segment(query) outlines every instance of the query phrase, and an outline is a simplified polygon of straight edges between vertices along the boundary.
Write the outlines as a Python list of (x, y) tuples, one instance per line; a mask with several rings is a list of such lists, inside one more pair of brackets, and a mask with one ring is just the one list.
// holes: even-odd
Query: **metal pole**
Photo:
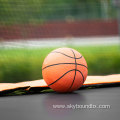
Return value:
[(120, 8), (118, 8), (117, 11), (118, 23), (118, 29), (119, 41), (119, 46), (120, 44)]
[(109, 18), (108, 11), (108, 1), (104, 0), (101, 0), (101, 6), (102, 18), (106, 20)]

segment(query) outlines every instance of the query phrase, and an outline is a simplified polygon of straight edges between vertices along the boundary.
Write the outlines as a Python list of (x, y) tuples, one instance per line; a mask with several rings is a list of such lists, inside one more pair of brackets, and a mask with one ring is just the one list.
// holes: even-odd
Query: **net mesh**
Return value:
[(89, 75), (105, 75), (117, 73), (120, 73), (120, 55), (118, 31), (118, 21), (117, 16), (120, 15), (117, 11), (118, 11), (112, 3), (112, 0), (0, 0), (0, 82), (16, 82), (33, 80), (42, 78), (42, 64), (46, 56), (54, 49), (61, 47), (70, 47), (75, 49), (79, 51), (85, 58), (87, 60)]
[[(10, 40), (18, 39), (45, 38), (67, 37), (71, 36), (76, 37), (86, 36), (93, 35), (91, 36), (98, 35), (116, 35), (118, 34), (117, 21), (117, 16), (116, 9), (112, 6), (110, 1), (108, 0), (98, 0), (100, 1), (92, 0), (93, 1), (85, 0), (86, 1), (78, 0), (47, 0), (20, 0), (22, 1), (14, 0), (0, 0), (0, 39), (3, 40)], [(103, 28), (100, 27), (102, 26)]]

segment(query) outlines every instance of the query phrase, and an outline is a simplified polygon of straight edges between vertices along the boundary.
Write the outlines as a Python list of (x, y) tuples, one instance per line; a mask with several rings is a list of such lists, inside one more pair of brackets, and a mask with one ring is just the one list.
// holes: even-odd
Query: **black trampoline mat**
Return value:
[[(77, 91), (73, 93), (65, 94), (61, 94), (54, 92), (29, 95), (13, 96), (8, 96), (0, 97), (0, 119), (3, 120), (79, 120), (77, 119), (86, 120), (118, 120), (120, 117), (120, 87), (107, 87), (109, 88), (104, 88), (86, 89), (82, 89)], [(110, 105), (110, 109), (90, 108), (85, 108), (81, 109), (81, 108), (76, 109), (60, 108), (53, 108), (53, 105), (71, 105), (91, 105), (89, 104), (95, 105)]]

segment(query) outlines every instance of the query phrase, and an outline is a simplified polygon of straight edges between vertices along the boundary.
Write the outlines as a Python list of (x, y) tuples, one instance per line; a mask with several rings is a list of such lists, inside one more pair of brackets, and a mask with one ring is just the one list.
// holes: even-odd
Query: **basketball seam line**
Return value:
[(50, 84), (47, 86), (49, 86), (55, 83), (63, 77), (68, 73), (75, 70), (76, 69), (72, 69), (70, 70), (65, 73), (60, 77), (56, 80)]
[[(74, 63), (59, 63), (55, 64), (49, 65), (43, 68), (42, 70), (43, 70), (49, 67), (58, 65), (63, 64), (76, 64)], [(75, 65), (79, 65), (84, 67), (88, 69), (88, 67), (82, 64), (75, 63), (77, 64)]]
[[(70, 56), (63, 53), (61, 52), (55, 51), (50, 53), (59, 53), (70, 58), (71, 58), (75, 59), (75, 58)], [(82, 56), (78, 58), (76, 58), (77, 59), (81, 59), (82, 57)]]
[(74, 52), (71, 48), (71, 50), (74, 56), (75, 62), (75, 73), (74, 78), (71, 85), (68, 90), (69, 91), (72, 87), (74, 83), (76, 76), (77, 65), (76, 62), (76, 57)]
[[(68, 73), (72, 71), (74, 71), (76, 69), (72, 69), (70, 70), (65, 73), (60, 77), (56, 80), (50, 84), (47, 86), (49, 86), (55, 83), (63, 77)], [(81, 71), (79, 70), (77, 70), (75, 71), (78, 71), (80, 74), (81, 72), (81, 74), (83, 78), (83, 83), (84, 81), (84, 77)]]
[(77, 70), (80, 74), (81, 72), (81, 74), (83, 78), (83, 84), (84, 82), (84, 77), (83, 73), (79, 70)]

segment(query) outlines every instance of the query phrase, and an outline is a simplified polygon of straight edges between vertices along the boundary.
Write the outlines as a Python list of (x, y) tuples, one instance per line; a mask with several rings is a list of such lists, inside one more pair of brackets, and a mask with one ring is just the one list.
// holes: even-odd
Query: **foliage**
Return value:
[[(105, 11), (104, 10), (104, 6), (101, 5), (101, 0), (53, 0), (20, 0), (22, 1), (14, 0), (0, 0), (0, 23), (3, 24), (38, 24), (38, 23), (40, 24), (47, 21), (60, 20), (65, 20), (70, 19), (74, 20), (89, 19), (104, 19), (105, 16), (103, 16)], [(107, 7), (108, 5), (107, 13), (109, 18), (114, 18), (115, 16), (115, 11), (112, 7), (109, 1), (110, 0), (107, 0)]]
[[(22, 49), (18, 48), (20, 49), (0, 49), (0, 82), (15, 82), (26, 81), (30, 80), (41, 79), (42, 77), (42, 64), (44, 59), (50, 51), (51, 53), (51, 51), (56, 48), (45, 48), (27, 49)], [(118, 46), (105, 46), (91, 47), (81, 47), (69, 46), (79, 51), (84, 56), (86, 60), (88, 65), (89, 75), (105, 75), (109, 74), (120, 73), (120, 51)]]

